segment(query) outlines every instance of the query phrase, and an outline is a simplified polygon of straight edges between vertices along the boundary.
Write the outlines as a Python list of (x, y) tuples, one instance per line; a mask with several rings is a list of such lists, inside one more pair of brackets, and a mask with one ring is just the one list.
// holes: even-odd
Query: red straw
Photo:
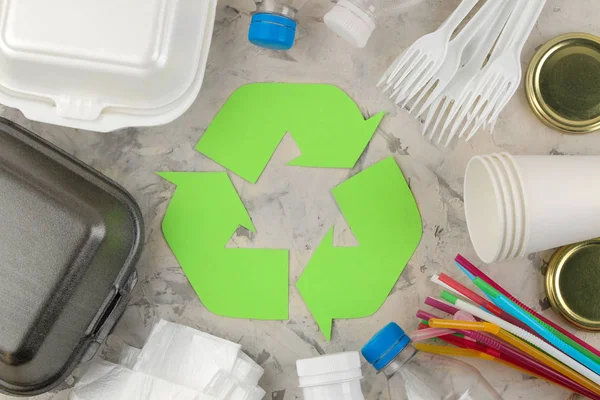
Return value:
[[(600, 396), (594, 392), (569, 378), (566, 377), (549, 367), (528, 355), (523, 353), (509, 345), (498, 340), (487, 336), (481, 332), (459, 330), (458, 332), (470, 337), (480, 342), (476, 342), (452, 335), (440, 336), (438, 339), (459, 347), (466, 348), (479, 351), (535, 374), (566, 388), (582, 395), (596, 400), (600, 400)], [(434, 315), (420, 310), (417, 313), (417, 317), (423, 319)], [(429, 328), (424, 323), (420, 323), (419, 329)]]
[(525, 323), (505, 312), (495, 305), (447, 275), (442, 273), (440, 276), (440, 280), (454, 289), (480, 306), (488, 310), (504, 320), (522, 328), (531, 333), (539, 337), (541, 336), (535, 332)]
[(483, 280), (514, 302), (519, 306), (539, 319), (552, 327), (598, 356), (600, 357), (600, 351), (580, 339), (551, 321), (547, 319), (522, 303), (475, 266), (460, 254), (456, 257), (455, 261), (472, 274)]
[(447, 274), (442, 273), (439, 277), (442, 282), (448, 285), (466, 297), (480, 306), (485, 308), (494, 314), (500, 317), (503, 317), (503, 311), (498, 307), (493, 304), (466, 287), (455, 280), (446, 275)]

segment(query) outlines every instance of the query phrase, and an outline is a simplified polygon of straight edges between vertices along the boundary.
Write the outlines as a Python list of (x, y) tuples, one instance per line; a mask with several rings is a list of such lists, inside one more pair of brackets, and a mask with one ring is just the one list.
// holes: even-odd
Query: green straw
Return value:
[[(562, 341), (569, 344), (569, 345), (595, 362), (600, 364), (600, 357), (598, 356), (567, 336), (541, 320), (521, 307), (519, 307), (524, 312), (528, 314), (537, 321), (551, 333), (557, 337)], [(496, 289), (478, 277), (476, 277), (473, 282), (479, 288), (494, 301), (500, 294)], [(507, 297), (506, 296), (507, 301), (511, 302), (518, 307), (518, 305)]]

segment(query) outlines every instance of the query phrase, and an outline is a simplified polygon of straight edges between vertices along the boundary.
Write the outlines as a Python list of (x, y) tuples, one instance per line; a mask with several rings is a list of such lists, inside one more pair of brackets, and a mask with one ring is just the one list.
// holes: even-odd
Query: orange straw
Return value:
[(600, 386), (567, 367), (541, 351), (497, 326), (491, 323), (485, 322), (478, 322), (462, 321), (439, 319), (430, 319), (429, 326), (433, 328), (460, 330), (481, 331), (490, 333), (541, 362), (551, 368), (597, 394), (600, 394)]

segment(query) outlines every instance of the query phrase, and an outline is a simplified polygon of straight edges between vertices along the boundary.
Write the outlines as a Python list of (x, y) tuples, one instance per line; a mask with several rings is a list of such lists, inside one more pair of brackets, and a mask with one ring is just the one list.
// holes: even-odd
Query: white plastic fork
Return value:
[(480, 0), (463, 0), (447, 20), (434, 32), (420, 38), (402, 54), (401, 54), (382, 76), (377, 85), (378, 87), (385, 84), (384, 92), (392, 88), (394, 96), (403, 92), (410, 93), (414, 88), (423, 87), (444, 62), (448, 48), (450, 39), (453, 33), (462, 21), (478, 2)]
[[(527, 40), (535, 26), (540, 15), (545, 5), (546, 0), (535, 0), (530, 2), (524, 15), (523, 22), (520, 26), (509, 48), (496, 60), (491, 64), (487, 73), (491, 78), (492, 83), (488, 90), (492, 95), (486, 98), (487, 101), (481, 101), (475, 109), (473, 115), (477, 118), (473, 128), (465, 140), (470, 140), (485, 123), (492, 124), (494, 120), (499, 114), (510, 100), (519, 87), (522, 77), (521, 54)], [(479, 114), (479, 110), (484, 110), (480, 113)], [(482, 85), (479, 89), (483, 89)]]
[(520, 61), (520, 56), (526, 42), (537, 22), (547, 0), (542, 0), (532, 19), (531, 24), (523, 33), (522, 42), (516, 45), (521, 48), (516, 50), (518, 65), (518, 77), (515, 82), (516, 84), (509, 83), (508, 90), (503, 95), (498, 102), (494, 103), (494, 108), (489, 110), (484, 110), (484, 115), (492, 115), (484, 122), (489, 124), (490, 128), (490, 133), (493, 133), (493, 129), (499, 115), (506, 106), (516, 91), (522, 78), (522, 69)]
[[(438, 136), (437, 143), (440, 143), (448, 130), (448, 127), (460, 106), (458, 101), (463, 91), (475, 77), (480, 70), (512, 13), (515, 9), (518, 0), (507, 0), (502, 6), (496, 15), (488, 21), (490, 28), (478, 45), (473, 55), (465, 65), (459, 69), (452, 79), (452, 80), (430, 105), (423, 129), (423, 134), (428, 136), (430, 140), (434, 138), (438, 127), (446, 115), (448, 116)], [(445, 145), (448, 146), (451, 140), (450, 135)], [(433, 128), (428, 132), (430, 125)]]
[(464, 122), (464, 128), (460, 136), (464, 135), (464, 132), (473, 121), (471, 111), (478, 105), (478, 100), (481, 101), (488, 96), (489, 91), (479, 89), (482, 87), (487, 88), (483, 84), (488, 83), (489, 78), (487, 72), (492, 64), (508, 49), (520, 26), (524, 18), (523, 14), (527, 7), (528, 3), (537, 1), (539, 0), (517, 0), (517, 3), (496, 44), (487, 65), (466, 85), (455, 103), (452, 111), (449, 115), (443, 128), (444, 133), (448, 129), (450, 129), (448, 140), (451, 141), (457, 134)]
[[(487, 23), (489, 26), (489, 21), (506, 0), (488, 0), (485, 4), (457, 35), (449, 44), (446, 56), (442, 66), (437, 70), (433, 76), (423, 88), (418, 87), (414, 89), (406, 96), (402, 98), (398, 96), (396, 103), (404, 102), (401, 106), (403, 108), (419, 94), (417, 98), (413, 103), (412, 111), (418, 109), (417, 116), (421, 115), (441, 93), (452, 80), (459, 68), (466, 48), (476, 35), (481, 34), (485, 35), (486, 30), (481, 28)], [(435, 85), (435, 89), (426, 99), (425, 98), (430, 92)], [(419, 109), (417, 107), (425, 99), (423, 106)]]

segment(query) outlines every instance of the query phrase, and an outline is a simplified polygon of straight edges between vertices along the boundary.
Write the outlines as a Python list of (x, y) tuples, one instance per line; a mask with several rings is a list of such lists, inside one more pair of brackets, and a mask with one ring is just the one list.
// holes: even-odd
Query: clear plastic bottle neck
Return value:
[(406, 348), (405, 348), (387, 365), (380, 371), (388, 378), (396, 374), (399, 370), (403, 368), (405, 364), (413, 358), (418, 352), (413, 346), (409, 344)]
[(256, 8), (256, 13), (272, 13), (288, 17), (294, 19), (296, 16), (298, 9), (287, 2), (283, 2), (279, 0), (255, 0)]

